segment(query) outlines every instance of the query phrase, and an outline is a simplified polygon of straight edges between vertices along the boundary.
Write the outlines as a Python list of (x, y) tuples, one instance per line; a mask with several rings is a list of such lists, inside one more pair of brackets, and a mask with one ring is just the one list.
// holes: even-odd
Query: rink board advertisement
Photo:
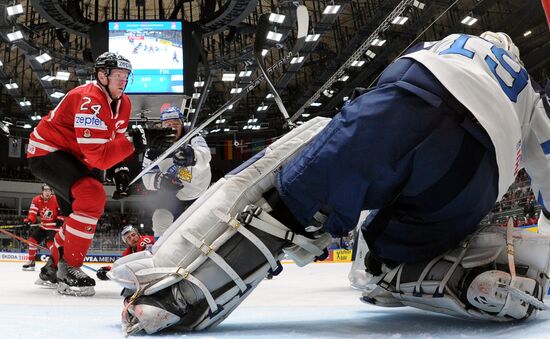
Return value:
[(125, 93), (130, 94), (184, 94), (183, 26), (181, 21), (109, 21), (108, 26), (109, 51), (120, 54), (129, 59), (132, 64), (133, 72), (129, 79)]
[[(352, 254), (352, 250), (339, 249), (337, 250), (329, 250), (329, 256), (323, 262), (351, 262)], [(85, 257), (84, 262), (89, 263), (112, 263), (122, 256), (121, 255), (113, 254), (89, 254)], [(0, 252), (0, 261), (28, 261), (28, 253), (10, 252)], [(37, 253), (37, 260), (43, 261), (43, 262), (47, 261), (49, 255), (44, 253)], [(282, 261), (287, 262), (292, 262), (290, 259), (286, 258)]]
[[(112, 263), (122, 256), (121, 255), (111, 254), (89, 254), (85, 257), (84, 262), (89, 263)], [(28, 253), (8, 252), (0, 252), (0, 261), (28, 261)], [(49, 255), (42, 253), (37, 253), (37, 260), (45, 262), (48, 259)]]

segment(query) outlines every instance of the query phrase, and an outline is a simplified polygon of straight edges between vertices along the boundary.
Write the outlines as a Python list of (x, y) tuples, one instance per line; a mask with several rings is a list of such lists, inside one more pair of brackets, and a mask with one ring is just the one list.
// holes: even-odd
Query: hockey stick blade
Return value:
[(32, 243), (26, 239), (25, 239), (14, 234), (10, 232), (3, 229), (0, 229), (0, 233), (6, 234), (7, 235), (13, 238), (29, 245), (33, 245), (42, 250), (49, 251), (49, 249), (40, 245)]
[(5, 123), (1, 122), (0, 123), (0, 131), (2, 131), (5, 135), (5, 136), (9, 137), (10, 136), (10, 132), (8, 127)]
[(296, 42), (292, 50), (293, 54), (297, 54), (301, 50), (305, 43), (309, 28), (309, 16), (308, 11), (306, 6), (301, 5), (297, 7), (296, 13), (297, 25), (298, 28), (297, 33)]

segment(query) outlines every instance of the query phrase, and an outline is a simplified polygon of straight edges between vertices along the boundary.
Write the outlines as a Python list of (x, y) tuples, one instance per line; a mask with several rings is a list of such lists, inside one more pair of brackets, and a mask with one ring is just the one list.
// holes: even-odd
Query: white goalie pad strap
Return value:
[(291, 231), (284, 225), (267, 213), (262, 210), (258, 215), (254, 214), (249, 222), (250, 225), (269, 234), (273, 235), (281, 239), (287, 240), (299, 246), (316, 256), (320, 256), (323, 252), (324, 248), (319, 248), (314, 244), (312, 239), (306, 237)]
[[(422, 272), (415, 286), (415, 293), (422, 293), (421, 285), (425, 278), (429, 272), (438, 261), (442, 259), (443, 256), (439, 256), (431, 260)], [(400, 289), (399, 285), (397, 287), (398, 291)], [(399, 283), (399, 279), (398, 282)]]
[[(227, 263), (222, 257), (215, 252), (218, 246), (206, 244), (204, 241), (201, 241), (188, 232), (181, 232), (182, 236), (193, 244), (197, 248), (202, 252), (205, 257), (208, 257), (216, 263), (236, 284), (242, 292), (246, 291), (247, 287), (241, 278)], [(225, 243), (225, 241), (222, 242)]]
[(198, 279), (189, 273), (189, 272), (184, 271), (180, 273), (179, 273), (183, 278), (184, 279), (196, 285), (202, 292), (207, 302), (212, 313), (215, 313), (219, 311), (219, 308), (215, 300), (210, 292), (206, 286)]
[(239, 293), (236, 286), (228, 290), (219, 296), (216, 301), (220, 307), (220, 312), (215, 314), (206, 315), (206, 314), (191, 326), (195, 330), (202, 330), (216, 325), (225, 319), (258, 285), (265, 277), (270, 265), (265, 264), (245, 279), (245, 282), (252, 287), (243, 294)]
[(257, 247), (264, 256), (268, 262), (270, 266), (272, 271), (274, 271), (278, 268), (278, 264), (276, 260), (272, 254), (269, 250), (260, 239), (247, 229), (241, 225), (239, 221), (233, 218), (229, 215), (225, 215), (217, 211), (212, 211), (220, 220), (228, 225), (237, 231), (246, 238)]

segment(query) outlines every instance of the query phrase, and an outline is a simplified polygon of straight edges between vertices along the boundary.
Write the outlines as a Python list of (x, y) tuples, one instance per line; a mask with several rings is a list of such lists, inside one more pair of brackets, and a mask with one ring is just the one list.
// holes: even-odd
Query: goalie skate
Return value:
[(183, 330), (200, 330), (213, 327), (222, 321), (236, 308), (269, 273), (276, 275), (283, 269), (279, 261), (286, 254), (300, 266), (304, 265), (326, 254), (326, 248), (332, 239), (328, 234), (321, 232), (322, 226), (304, 228), (300, 226), (282, 224), (269, 213), (276, 204), (264, 198), (273, 192), (278, 169), (299, 152), (330, 120), (325, 118), (315, 118), (288, 133), (255, 158), (247, 162), (244, 166), (217, 182), (177, 219), (154, 247), (152, 257), (138, 253), (122, 258), (114, 264), (108, 275), (110, 279), (135, 292), (127, 301), (123, 313), (123, 323), (128, 335), (143, 330), (151, 334), (171, 325)]
[(465, 240), (456, 248), (428, 262), (412, 264), (402, 264), (392, 269), (384, 268), (384, 272), (371, 280), (369, 287), (363, 293), (363, 301), (380, 306), (399, 306), (399, 304), (460, 317), (502, 322), (526, 319), (535, 316), (538, 310), (547, 310), (548, 306), (542, 301), (548, 287), (550, 267), (550, 238), (519, 229), (514, 229), (510, 224), (507, 230), (501, 227), (485, 227)]

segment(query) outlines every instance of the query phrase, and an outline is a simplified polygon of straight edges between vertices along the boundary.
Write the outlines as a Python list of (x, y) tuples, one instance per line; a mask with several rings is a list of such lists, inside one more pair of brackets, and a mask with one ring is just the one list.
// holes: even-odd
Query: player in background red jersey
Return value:
[(54, 236), (59, 227), (63, 222), (63, 218), (60, 214), (60, 209), (55, 195), (46, 183), (42, 187), (42, 193), (34, 197), (29, 208), (28, 216), (24, 220), (24, 224), (29, 226), (40, 221), (40, 225), (33, 230), (29, 239), (29, 259), (22, 267), (24, 271), (34, 271), (37, 249), (37, 245), (46, 239), (46, 245), (48, 249), (52, 250)]
[[(155, 237), (148, 235), (141, 235), (138, 230), (131, 225), (126, 225), (121, 232), (121, 236), (127, 247), (123, 252), (121, 256), (126, 256), (133, 253), (148, 250), (154, 245), (155, 241)], [(99, 279), (104, 280), (110, 280), (107, 276), (107, 272), (111, 271), (111, 266), (104, 266), (99, 269), (96, 274)]]

